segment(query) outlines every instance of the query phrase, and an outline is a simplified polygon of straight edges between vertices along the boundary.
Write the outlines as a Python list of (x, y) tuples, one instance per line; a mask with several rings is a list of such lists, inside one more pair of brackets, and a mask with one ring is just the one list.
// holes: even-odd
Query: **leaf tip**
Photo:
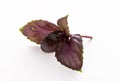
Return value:
[(82, 69), (81, 69), (78, 71), (82, 73)]
[(64, 17), (68, 18), (69, 14), (68, 14)]
[(19, 31), (22, 32), (23, 31), (23, 27), (19, 28)]

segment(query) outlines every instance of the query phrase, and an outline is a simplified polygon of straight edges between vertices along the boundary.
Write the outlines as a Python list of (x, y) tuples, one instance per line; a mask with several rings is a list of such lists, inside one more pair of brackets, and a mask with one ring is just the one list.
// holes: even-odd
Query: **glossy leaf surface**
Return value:
[(58, 26), (62, 32), (63, 31), (65, 33), (67, 33), (65, 34), (69, 36), (70, 35), (69, 31), (68, 22), (67, 21), (68, 15), (59, 19), (58, 20), (57, 22)]
[(21, 32), (26, 36), (27, 36), (27, 38), (34, 42), (38, 44), (40, 44), (43, 39), (49, 34), (52, 32), (59, 30), (58, 29), (58, 27), (54, 24), (47, 21), (41, 20), (37, 20), (33, 21), (29, 23), (20, 29)]
[(42, 42), (41, 45), (41, 49), (46, 52), (54, 52), (57, 46), (60, 41), (61, 39), (62, 41), (62, 36), (64, 36), (64, 33), (60, 31), (56, 31), (51, 33), (46, 37), (45, 38)]
[(81, 69), (83, 62), (83, 58), (82, 53), (83, 55), (83, 50), (82, 39), (80, 35), (76, 34), (77, 35), (73, 35), (69, 38), (71, 39), (66, 40), (68, 41), (60, 42), (59, 44), (55, 52), (56, 52), (55, 57), (56, 55), (57, 60), (63, 64), (64, 65), (74, 70), (81, 70)]

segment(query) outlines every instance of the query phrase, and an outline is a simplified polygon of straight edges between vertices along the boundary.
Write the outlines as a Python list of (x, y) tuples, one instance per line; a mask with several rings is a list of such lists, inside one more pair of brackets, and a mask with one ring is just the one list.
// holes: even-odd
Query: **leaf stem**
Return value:
[(89, 38), (91, 40), (94, 38), (91, 36), (82, 35), (81, 37), (85, 38)]

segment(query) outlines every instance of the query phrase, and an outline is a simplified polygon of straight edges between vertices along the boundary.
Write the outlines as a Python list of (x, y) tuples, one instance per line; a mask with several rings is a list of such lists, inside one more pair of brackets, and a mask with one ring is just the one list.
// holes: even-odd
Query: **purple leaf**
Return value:
[(57, 60), (64, 65), (74, 70), (81, 70), (81, 69), (83, 62), (83, 58), (82, 53), (83, 55), (83, 50), (82, 39), (80, 35), (76, 34), (77, 35), (73, 35), (70, 37), (71, 38), (63, 42), (60, 42), (55, 52), (56, 52), (55, 57), (56, 55)]
[(59, 43), (69, 38), (65, 35), (66, 34), (61, 31), (56, 31), (49, 34), (49, 35), (45, 37), (41, 44), (41, 49), (45, 52), (54, 52), (56, 49)]
[(43, 39), (49, 34), (52, 32), (59, 30), (58, 29), (58, 27), (54, 24), (44, 20), (37, 20), (30, 22), (19, 30), (22, 32), (26, 37), (27, 35), (27, 38), (34, 42), (38, 44), (40, 44)]
[(69, 36), (70, 35), (69, 31), (68, 22), (67, 21), (68, 15), (64, 17), (63, 17), (59, 19), (58, 19), (57, 23), (61, 31), (64, 31), (62, 32), (67, 33), (65, 34)]
[(61, 38), (62, 35), (63, 37), (64, 33), (60, 31), (56, 31), (51, 33), (46, 37), (45, 37), (41, 44), (41, 49), (45, 52), (54, 52)]

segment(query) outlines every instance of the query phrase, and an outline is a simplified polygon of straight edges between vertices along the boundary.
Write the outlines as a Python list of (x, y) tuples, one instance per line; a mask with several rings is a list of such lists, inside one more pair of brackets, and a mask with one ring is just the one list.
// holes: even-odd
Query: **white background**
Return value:
[[(120, 26), (120, 0), (0, 0), (0, 81), (120, 81)], [(40, 46), (26, 39), (26, 37), (21, 34), (19, 30), (19, 28), (23, 26), (28, 22), (32, 20), (41, 19), (47, 20), (56, 23), (57, 19), (66, 15), (69, 14), (68, 22), (69, 24), (71, 33), (75, 33), (85, 35), (89, 35), (93, 36), (93, 39), (89, 44), (87, 39), (83, 39), (84, 41), (84, 64), (82, 68), (83, 73), (77, 72), (75, 71), (65, 67), (58, 62), (54, 56), (54, 53), (47, 54), (45, 53), (39, 48)]]

